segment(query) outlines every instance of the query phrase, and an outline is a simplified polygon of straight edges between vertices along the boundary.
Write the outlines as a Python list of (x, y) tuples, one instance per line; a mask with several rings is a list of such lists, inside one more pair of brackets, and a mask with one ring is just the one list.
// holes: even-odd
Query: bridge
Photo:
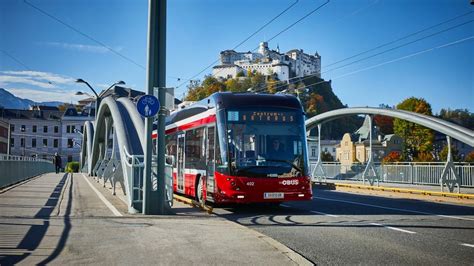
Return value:
[[(342, 166), (319, 163), (313, 165), (313, 181), (318, 182), (313, 189), (313, 200), (308, 202), (289, 202), (279, 207), (257, 206), (214, 208), (211, 215), (179, 202), (173, 202), (174, 215), (157, 217), (140, 215), (143, 202), (143, 174), (144, 120), (136, 110), (134, 99), (110, 96), (103, 99), (94, 122), (86, 122), (83, 134), (81, 161), (81, 173), (53, 174), (51, 162), (23, 160), (19, 158), (0, 158), (0, 162), (17, 160), (18, 168), (35, 168), (39, 172), (24, 174), (17, 172), (13, 174), (18, 178), (0, 190), (0, 264), (96, 263), (153, 264), (157, 262), (168, 264), (194, 263), (207, 264), (217, 261), (228, 264), (244, 263), (279, 264), (350, 264), (355, 262), (363, 264), (389, 262), (394, 264), (415, 263), (445, 263), (468, 264), (474, 261), (473, 248), (474, 210), (472, 200), (435, 196), (431, 202), (424, 195), (403, 195), (377, 190), (370, 190), (371, 195), (342, 187), (332, 190), (325, 182)], [(372, 108), (346, 108), (325, 113), (306, 120), (306, 129), (321, 128), (326, 122), (348, 115), (388, 115), (424, 125), (456, 139), (472, 145), (472, 132), (444, 121), (403, 111)], [(457, 165), (449, 158), (436, 173), (434, 184), (456, 184), (463, 187), (463, 192), (472, 196), (474, 189), (464, 185)], [(370, 162), (359, 173), (360, 179), (368, 182), (375, 188), (384, 188), (386, 181), (381, 166)], [(167, 172), (168, 188), (172, 187), (171, 173)], [(433, 187), (420, 186), (416, 188), (434, 192)], [(171, 205), (173, 195), (168, 193), (167, 199)], [(399, 189), (412, 189), (410, 184)], [(390, 186), (404, 185), (397, 182)]]
[[(84, 128), (81, 157), (81, 170), (94, 178), (104, 186), (108, 186), (112, 189), (114, 196), (117, 192), (128, 204), (130, 213), (141, 212), (143, 200), (143, 154), (145, 142), (144, 125), (143, 117), (139, 114), (133, 101), (126, 97), (115, 98), (110, 96), (103, 100), (97, 113), (95, 123), (86, 122)], [(474, 147), (474, 132), (455, 124), (436, 118), (416, 113), (399, 110), (376, 108), (344, 108), (331, 111), (312, 117), (306, 121), (306, 130), (309, 131), (316, 127), (320, 130), (322, 125), (327, 122), (344, 116), (365, 114), (370, 115), (383, 115), (402, 119), (422, 125), (445, 134), (449, 144), (451, 137)], [(446, 185), (451, 192), (457, 187), (459, 192), (463, 182), (463, 177), (456, 168), (449, 149), (448, 159), (438, 178), (442, 190)], [(361, 176), (363, 182), (367, 181), (373, 185), (381, 180), (380, 169), (376, 169), (371, 155)], [(320, 181), (327, 178), (325, 169), (320, 159), (312, 168), (313, 181)], [(170, 192), (172, 184), (171, 170), (168, 166), (167, 183)], [(370, 136), (370, 156), (372, 153), (372, 139)], [(167, 198), (171, 202), (171, 191)], [(153, 181), (156, 185), (156, 174)], [(118, 192), (117, 185), (121, 188)], [(471, 170), (467, 173), (471, 175)], [(472, 179), (469, 175), (467, 179)]]

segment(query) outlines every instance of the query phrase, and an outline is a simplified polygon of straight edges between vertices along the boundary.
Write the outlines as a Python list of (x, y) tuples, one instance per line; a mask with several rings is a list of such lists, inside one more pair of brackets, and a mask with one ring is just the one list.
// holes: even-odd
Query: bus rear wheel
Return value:
[(196, 190), (195, 194), (196, 196), (196, 200), (198, 203), (202, 204), (204, 203), (203, 196), (203, 186), (202, 182), (203, 180), (201, 176), (198, 176)]

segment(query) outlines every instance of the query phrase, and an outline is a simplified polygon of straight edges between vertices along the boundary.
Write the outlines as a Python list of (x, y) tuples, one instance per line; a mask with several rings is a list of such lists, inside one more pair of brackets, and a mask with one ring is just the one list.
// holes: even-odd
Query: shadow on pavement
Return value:
[[(10, 265), (19, 263), (30, 255), (38, 248), (41, 242), (46, 235), (48, 229), (50, 224), (49, 218), (50, 219), (55, 208), (60, 202), (61, 192), (67, 180), (67, 174), (64, 175), (56, 186), (43, 207), (35, 214), (34, 219), (43, 219), (43, 225), (31, 225), (25, 236), (16, 248), (12, 248), (11, 251), (19, 250), (20, 251), (27, 250), (21, 255), (17, 255), (18, 253), (14, 255), (6, 254), (0, 254), (0, 265)], [(49, 263), (57, 257), (64, 247), (71, 229), (70, 216), (72, 205), (73, 179), (71, 175), (71, 179), (69, 183), (69, 197), (66, 211), (64, 217), (64, 228), (59, 241), (53, 252), (46, 259), (39, 263), (39, 265), (43, 265)]]

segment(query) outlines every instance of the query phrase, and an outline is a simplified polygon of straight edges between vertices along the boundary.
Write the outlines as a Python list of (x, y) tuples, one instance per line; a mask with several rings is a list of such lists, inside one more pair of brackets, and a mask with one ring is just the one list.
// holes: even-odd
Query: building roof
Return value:
[[(365, 118), (362, 126), (352, 134), (351, 135), (351, 139), (354, 141), (361, 141), (365, 140), (369, 138), (370, 127), (369, 126), (370, 120), (369, 122), (370, 117), (368, 116), (367, 116)], [(379, 136), (379, 131), (372, 123), (372, 140), (377, 139), (378, 134)]]
[(7, 119), (29, 119), (34, 120), (32, 119), (41, 120), (60, 120), (63, 113), (64, 112), (62, 112), (58, 110), (28, 110), (10, 109), (0, 108), (0, 118)]
[(54, 106), (39, 105), (35, 105), (30, 107), (30, 110), (35, 110), (52, 111), (59, 111), (58, 107)]

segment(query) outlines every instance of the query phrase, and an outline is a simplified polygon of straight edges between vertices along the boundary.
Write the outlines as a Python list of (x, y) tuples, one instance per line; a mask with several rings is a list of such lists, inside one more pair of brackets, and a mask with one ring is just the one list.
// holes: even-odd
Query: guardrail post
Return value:
[(441, 190), (443, 193), (444, 189), (444, 185), (445, 183), (448, 188), (450, 192), (454, 192), (454, 186), (457, 185), (457, 190), (459, 194), (460, 192), (460, 186), (461, 182), (460, 178), (457, 173), (453, 163), (453, 160), (451, 152), (451, 144), (450, 137), (446, 135), (448, 148), (447, 160), (441, 176), (439, 180), (440, 182)]
[[(321, 145), (321, 124), (319, 124), (317, 125), (318, 133), (318, 158), (317, 163), (313, 170), (311, 174), (312, 179), (317, 179), (320, 183), (321, 181), (322, 183), (323, 177), (326, 182), (327, 177), (323, 167), (322, 166), (322, 161), (321, 154), (322, 156)], [(321, 171), (321, 175), (317, 175), (318, 169)]]

